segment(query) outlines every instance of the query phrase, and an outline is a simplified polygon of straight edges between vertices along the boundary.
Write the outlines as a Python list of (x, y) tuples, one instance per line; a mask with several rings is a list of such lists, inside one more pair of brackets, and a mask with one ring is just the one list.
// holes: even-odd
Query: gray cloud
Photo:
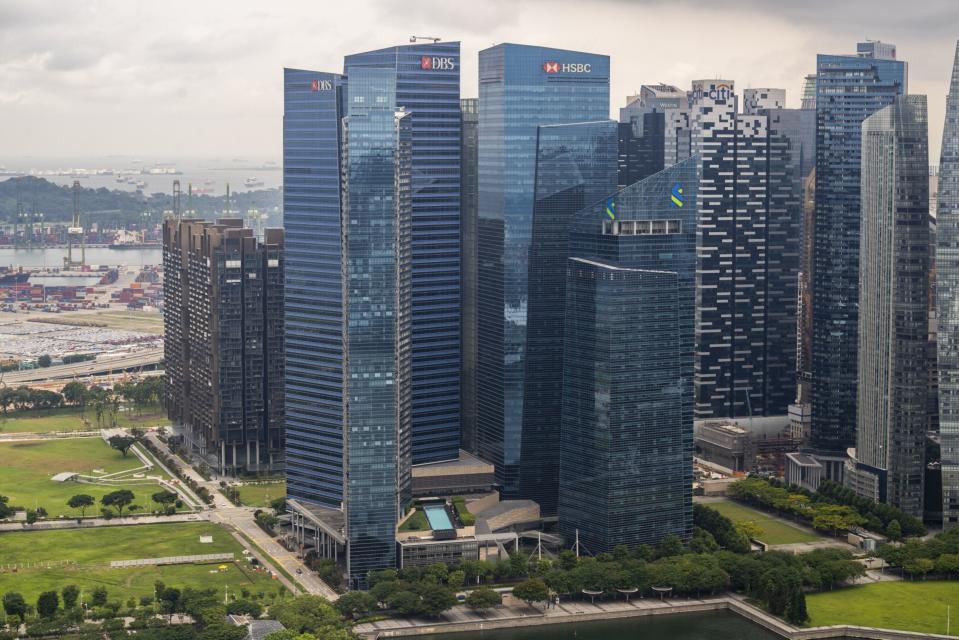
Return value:
[(612, 59), (612, 105), (614, 110), (643, 83), (663, 81), (685, 86), (696, 77), (721, 75), (735, 79), (738, 86), (777, 86), (786, 88), (792, 105), (796, 105), (804, 74), (814, 71), (816, 52), (854, 52), (855, 42), (869, 36), (898, 44), (900, 57), (910, 61), (910, 91), (929, 95), (931, 144), (937, 154), (945, 94), (959, 20), (959, 4), (954, 0), (803, 0), (485, 0), (474, 2), (367, 0), (289, 0), (268, 5), (250, 0), (174, 0), (146, 3), (123, 0), (75, 0), (66, 6), (59, 0), (0, 0), (0, 160), (9, 166), (17, 156), (91, 156), (111, 154), (175, 157), (230, 155), (279, 159), (283, 65), (339, 71), (345, 53), (404, 43), (413, 33), (463, 42), (463, 96), (476, 96), (477, 51), (499, 42), (511, 41), (609, 53)]

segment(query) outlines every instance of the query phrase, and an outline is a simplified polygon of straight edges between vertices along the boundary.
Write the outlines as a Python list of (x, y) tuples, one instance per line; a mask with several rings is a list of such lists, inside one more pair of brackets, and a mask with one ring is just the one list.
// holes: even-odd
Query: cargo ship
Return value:
[(21, 272), (13, 272), (0, 274), (0, 287), (8, 287), (16, 285), (26, 284), (28, 281), (31, 274), (28, 272), (19, 271)]

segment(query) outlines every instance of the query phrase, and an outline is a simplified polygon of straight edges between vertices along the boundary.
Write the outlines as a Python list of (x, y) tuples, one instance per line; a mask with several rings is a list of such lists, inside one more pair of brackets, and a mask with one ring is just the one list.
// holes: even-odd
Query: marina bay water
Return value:
[[(158, 247), (154, 248), (132, 249), (118, 249), (106, 247), (87, 247), (86, 252), (86, 263), (92, 265), (121, 265), (125, 266), (156, 265), (162, 263), (162, 249)], [(22, 248), (2, 247), (0, 251), (0, 265), (10, 267), (45, 267), (50, 268), (62, 266), (64, 257), (67, 253), (67, 248), (63, 247), (49, 248)]]
[(417, 636), (424, 640), (778, 640), (779, 636), (734, 614), (726, 612), (674, 615), (611, 621), (564, 624), (451, 634)]

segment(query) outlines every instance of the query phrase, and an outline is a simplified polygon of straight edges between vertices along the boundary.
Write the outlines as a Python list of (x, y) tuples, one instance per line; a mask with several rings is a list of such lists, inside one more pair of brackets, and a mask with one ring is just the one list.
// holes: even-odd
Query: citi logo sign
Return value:
[(313, 79), (311, 82), (311, 91), (315, 92), (323, 90), (332, 90), (332, 80), (323, 80)]
[(456, 70), (456, 60), (452, 57), (441, 57), (421, 56), (421, 69), (426, 70)]
[(591, 63), (561, 63), (554, 61), (548, 61), (543, 64), (543, 70), (548, 74), (552, 74), (561, 72), (566, 73), (591, 73)]

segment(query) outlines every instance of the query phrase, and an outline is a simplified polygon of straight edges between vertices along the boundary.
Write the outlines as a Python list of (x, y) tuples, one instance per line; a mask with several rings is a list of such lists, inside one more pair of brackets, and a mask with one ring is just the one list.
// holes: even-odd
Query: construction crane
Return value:
[[(13, 244), (16, 244), (18, 232), (18, 226), (22, 220), (25, 224), (23, 209), (21, 190), (22, 176), (16, 178), (17, 211), (15, 221), (14, 219), (13, 240)], [(26, 229), (26, 224), (23, 225)]]
[(187, 202), (187, 207), (184, 213), (184, 218), (193, 218), (196, 216), (196, 212), (193, 208), (193, 200), (192, 183), (188, 183)]
[[(83, 228), (81, 225), (79, 200), (80, 192), (80, 181), (74, 180), (72, 189), (73, 193), (73, 215), (72, 224), (68, 229), (68, 255), (64, 259), (64, 268), (68, 270), (85, 265), (85, 236)], [(75, 240), (79, 240), (81, 251), (81, 258), (79, 262), (73, 260), (73, 251)]]
[(434, 43), (440, 42), (441, 38), (428, 36), (421, 36), (411, 35), (409, 42), (414, 43), (421, 40), (426, 41), (431, 41)]
[(181, 192), (180, 181), (177, 179), (173, 181), (173, 216), (178, 222), (181, 217), (180, 203), (181, 201)]

